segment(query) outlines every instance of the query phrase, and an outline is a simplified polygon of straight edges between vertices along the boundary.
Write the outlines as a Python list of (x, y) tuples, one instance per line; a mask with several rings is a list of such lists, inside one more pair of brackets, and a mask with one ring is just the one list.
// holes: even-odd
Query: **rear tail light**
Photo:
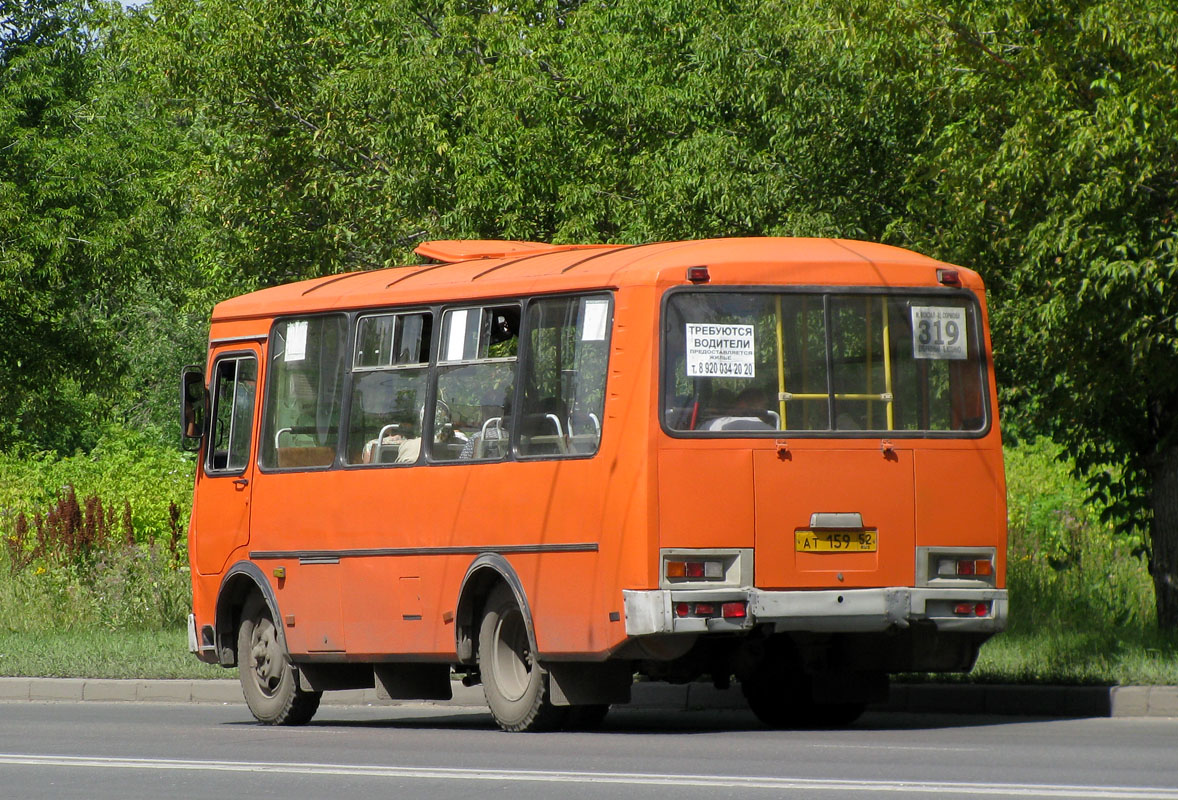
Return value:
[(747, 601), (732, 601), (723, 603), (703, 602), (693, 603), (679, 602), (674, 605), (674, 613), (677, 618), (700, 618), (711, 619), (721, 617), (725, 619), (743, 619), (747, 617)]
[(968, 558), (964, 559), (954, 558), (940, 558), (937, 563), (937, 577), (942, 578), (965, 577), (990, 577), (993, 573), (993, 562), (989, 559), (982, 559)]
[(961, 602), (954, 605), (954, 613), (959, 616), (968, 616), (985, 617), (989, 615), (990, 607), (988, 603), (982, 602), (977, 603)]
[(720, 580), (724, 579), (724, 566), (722, 561), (665, 561), (665, 576), (669, 579)]

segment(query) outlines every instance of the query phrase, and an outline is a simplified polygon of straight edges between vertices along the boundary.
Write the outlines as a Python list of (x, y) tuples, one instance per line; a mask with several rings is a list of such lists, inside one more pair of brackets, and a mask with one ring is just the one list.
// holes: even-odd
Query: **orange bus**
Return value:
[(184, 434), (200, 448), (189, 537), (193, 594), (189, 645), (202, 661), (237, 667), (252, 715), (269, 724), (309, 721), (324, 690), (370, 687), (388, 698), (446, 699), (453, 679), (481, 684), (499, 726), (515, 731), (591, 725), (629, 697), (634, 680), (738, 682), (753, 712), (768, 726), (845, 725), (886, 693), (890, 672), (970, 670), (982, 643), (1005, 624), (1005, 483), (983, 283), (976, 273), (891, 246), (830, 239), (749, 238), (627, 245), (559, 245), (496, 241), (437, 241), (417, 248), (426, 264), (332, 276), (257, 291), (214, 307), (206, 367), (185, 370), (182, 392)]

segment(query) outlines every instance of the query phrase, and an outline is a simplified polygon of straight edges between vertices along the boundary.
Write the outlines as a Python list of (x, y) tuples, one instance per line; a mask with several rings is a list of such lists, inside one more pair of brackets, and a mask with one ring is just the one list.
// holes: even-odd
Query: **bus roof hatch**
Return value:
[(504, 258), (510, 256), (523, 256), (562, 251), (604, 248), (616, 248), (620, 245), (598, 244), (567, 244), (563, 245), (511, 240), (438, 240), (425, 242), (415, 249), (415, 253), (429, 259), (445, 263), (455, 263), (468, 260), (479, 259)]

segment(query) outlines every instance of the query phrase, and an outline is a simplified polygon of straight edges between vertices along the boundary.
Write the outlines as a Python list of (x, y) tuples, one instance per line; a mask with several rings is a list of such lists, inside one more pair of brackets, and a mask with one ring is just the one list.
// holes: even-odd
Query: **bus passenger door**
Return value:
[(208, 575), (222, 572), (234, 550), (245, 545), (249, 541), (250, 487), (254, 472), (254, 433), (257, 407), (258, 349), (252, 345), (215, 355), (209, 386), (211, 406), (200, 477), (195, 494), (193, 556), (198, 573)]

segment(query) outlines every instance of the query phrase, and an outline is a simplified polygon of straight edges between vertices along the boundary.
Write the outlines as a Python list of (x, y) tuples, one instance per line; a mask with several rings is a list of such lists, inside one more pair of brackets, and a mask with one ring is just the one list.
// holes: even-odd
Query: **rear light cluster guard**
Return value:
[(996, 552), (994, 547), (918, 547), (916, 557), (916, 587), (996, 588), (997, 582)]

